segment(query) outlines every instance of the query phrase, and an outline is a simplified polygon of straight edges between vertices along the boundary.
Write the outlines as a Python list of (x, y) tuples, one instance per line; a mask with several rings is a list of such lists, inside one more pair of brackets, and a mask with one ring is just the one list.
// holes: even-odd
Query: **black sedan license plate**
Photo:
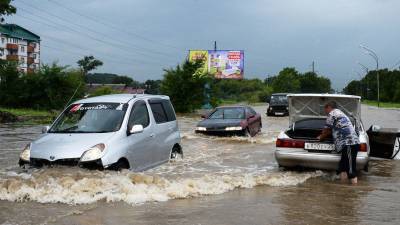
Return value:
[(331, 151), (335, 150), (335, 148), (334, 144), (320, 143), (305, 143), (305, 150), (310, 150), (327, 151)]

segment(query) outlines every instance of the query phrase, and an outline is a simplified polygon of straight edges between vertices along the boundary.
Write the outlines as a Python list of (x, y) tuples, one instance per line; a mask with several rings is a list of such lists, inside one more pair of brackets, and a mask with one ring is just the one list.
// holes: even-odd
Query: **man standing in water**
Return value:
[(359, 138), (350, 120), (341, 110), (337, 109), (337, 105), (335, 101), (331, 101), (326, 103), (324, 107), (325, 112), (328, 116), (327, 118), (325, 127), (319, 137), (318, 136), (319, 140), (324, 140), (332, 134), (334, 140), (335, 146), (336, 151), (341, 153), (341, 159), (338, 166), (338, 172), (342, 181), (350, 179), (352, 184), (357, 184), (357, 177), (356, 158), (360, 147), (359, 144)]

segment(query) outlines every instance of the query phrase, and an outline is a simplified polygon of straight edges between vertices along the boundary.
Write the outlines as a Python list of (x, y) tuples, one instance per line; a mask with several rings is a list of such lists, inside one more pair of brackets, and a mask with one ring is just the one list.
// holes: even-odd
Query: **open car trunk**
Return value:
[[(290, 129), (285, 132), (290, 137), (296, 139), (317, 140), (317, 139), (325, 125), (326, 117), (327, 117), (324, 110), (324, 105), (330, 101), (335, 101), (339, 109), (343, 111), (352, 121), (353, 124), (360, 124), (361, 113), (360, 112), (360, 96), (343, 95), (321, 94), (288, 94), (289, 112), (289, 123)], [(328, 142), (332, 142), (332, 136), (325, 141)]]
[(345, 95), (319, 94), (288, 94), (289, 110), (289, 125), (292, 126), (298, 121), (311, 118), (320, 119), (326, 119), (326, 115), (324, 111), (324, 106), (327, 102), (331, 101), (335, 101), (339, 109), (343, 111), (353, 122), (355, 121), (359, 122), (361, 117), (361, 105), (359, 96)]
[[(309, 140), (313, 140), (317, 141), (318, 139), (317, 138), (321, 133), (325, 125), (325, 119), (323, 118), (307, 118), (309, 119), (304, 119), (298, 121), (292, 125), (291, 129), (287, 130), (286, 133), (290, 138), (297, 139)], [(326, 142), (333, 142), (332, 137), (328, 137), (325, 141)]]

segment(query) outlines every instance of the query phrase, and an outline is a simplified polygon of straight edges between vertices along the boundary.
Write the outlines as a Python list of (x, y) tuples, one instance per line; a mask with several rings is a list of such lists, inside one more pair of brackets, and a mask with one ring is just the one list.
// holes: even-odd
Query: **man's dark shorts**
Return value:
[(356, 162), (357, 154), (360, 148), (359, 144), (355, 145), (345, 145), (342, 150), (341, 153), (341, 159), (339, 163), (338, 172), (338, 173), (345, 172), (347, 173), (349, 179), (351, 179), (357, 177), (357, 171)]

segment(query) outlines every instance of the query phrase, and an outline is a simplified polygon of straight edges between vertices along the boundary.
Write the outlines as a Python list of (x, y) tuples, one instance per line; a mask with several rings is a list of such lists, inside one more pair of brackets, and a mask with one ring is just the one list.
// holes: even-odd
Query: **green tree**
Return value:
[(146, 93), (149, 94), (160, 94), (160, 90), (161, 80), (146, 80), (142, 86), (146, 89)]
[(288, 67), (283, 69), (283, 70), (279, 72), (278, 76), (275, 77), (272, 84), (274, 92), (281, 92), (296, 93), (300, 91), (300, 86), (299, 75), (298, 71), (294, 68), (288, 68)]
[(160, 89), (162, 93), (167, 95), (170, 97), (176, 111), (179, 112), (192, 112), (197, 109), (199, 109), (203, 105), (205, 97), (204, 94), (204, 87), (206, 83), (209, 79), (207, 75), (198, 74), (198, 69), (202, 67), (203, 63), (199, 61), (197, 62), (190, 62), (187, 60), (181, 65), (177, 65), (176, 68), (165, 69), (164, 79), (162, 80)]
[(300, 85), (300, 92), (303, 93), (329, 93), (331, 89), (331, 83), (329, 79), (321, 76), (319, 76), (315, 73), (311, 72), (308, 72), (303, 74), (299, 77)]
[(83, 78), (78, 70), (69, 69), (66, 67), (62, 67), (55, 64), (49, 65), (42, 65), (38, 72), (27, 74), (19, 73), (16, 64), (6, 62), (1, 64), (0, 69), (0, 105), (10, 107), (19, 107), (41, 109), (60, 109), (64, 107), (71, 98), (73, 96), (72, 100), (83, 97), (84, 92), (84, 82)]
[(17, 10), (16, 9), (11, 3), (12, 0), (0, 0), (0, 19), (2, 23), (4, 20), (3, 15), (10, 15), (15, 14)]
[(90, 94), (90, 97), (105, 95), (112, 94), (118, 94), (122, 92), (115, 90), (114, 91), (111, 87), (107, 86), (102, 86), (104, 87), (97, 88), (94, 92)]
[(267, 97), (272, 93), (272, 88), (259, 79), (245, 79), (239, 80), (225, 79), (223, 80), (215, 80), (213, 86), (214, 86), (213, 90), (213, 97), (221, 101), (222, 100), (236, 102), (248, 102), (252, 103), (257, 102), (265, 102)]
[(112, 82), (114, 84), (124, 84), (128, 86), (130, 86), (132, 84), (133, 80), (132, 78), (125, 76), (118, 76), (114, 78)]
[(20, 84), (22, 83), (21, 78), (20, 78), (22, 74), (17, 70), (17, 64), (15, 63), (3, 60), (0, 60), (0, 105), (6, 106), (11, 105), (18, 101), (18, 99), (17, 99), (19, 95), (22, 90), (22, 88)]
[(343, 90), (345, 94), (354, 95), (359, 95), (360, 97), (361, 93), (361, 82), (356, 80), (351, 81)]
[(77, 61), (77, 63), (81, 69), (83, 75), (86, 77), (89, 71), (96, 69), (98, 67), (103, 65), (103, 62), (97, 59), (93, 56), (92, 55), (90, 56), (84, 56), (84, 58)]
[[(399, 89), (400, 85), (400, 70), (395, 70), (381, 69), (379, 70), (380, 88), (380, 100), (386, 102), (400, 102), (400, 93)], [(369, 71), (369, 73), (360, 80), (355, 81), (351, 82), (343, 89), (345, 93), (352, 94), (356, 94), (362, 96), (363, 99), (372, 100), (377, 100), (377, 71)]]

